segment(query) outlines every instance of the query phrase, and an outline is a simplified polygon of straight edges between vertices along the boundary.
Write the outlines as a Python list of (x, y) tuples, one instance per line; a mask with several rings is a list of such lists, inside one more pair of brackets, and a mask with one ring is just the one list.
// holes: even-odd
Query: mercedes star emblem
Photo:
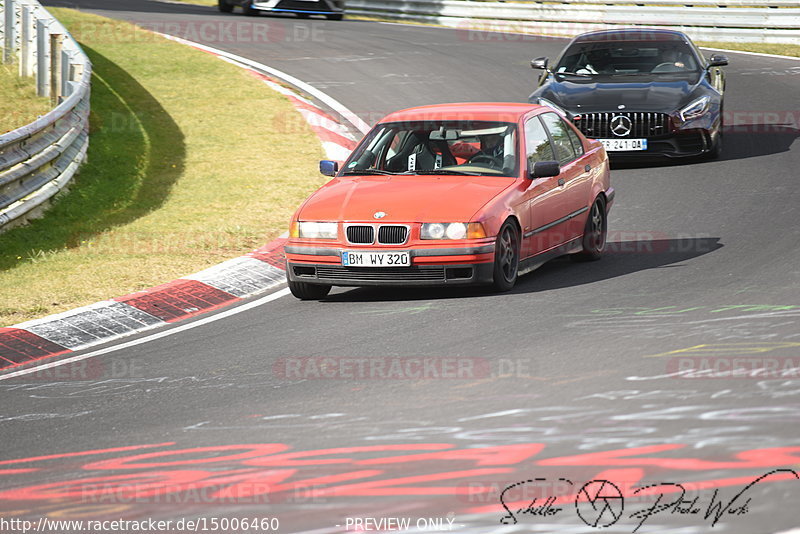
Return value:
[(612, 117), (610, 124), (611, 131), (615, 136), (622, 137), (629, 135), (632, 129), (632, 122), (627, 116), (623, 115), (616, 115)]
[(385, 217), (386, 215), (386, 213), (381, 211), (377, 211), (373, 215), (375, 219), (381, 219)]

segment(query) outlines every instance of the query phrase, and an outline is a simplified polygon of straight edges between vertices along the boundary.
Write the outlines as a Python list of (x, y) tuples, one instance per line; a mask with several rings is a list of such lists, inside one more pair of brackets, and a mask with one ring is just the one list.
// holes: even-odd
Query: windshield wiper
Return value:
[(586, 77), (588, 78), (593, 76), (592, 74), (582, 73), (573, 72), (569, 71), (558, 71), (560, 72), (555, 72), (555, 74), (560, 75), (568, 75), (582, 77)]
[(460, 170), (440, 169), (430, 170), (408, 171), (409, 172), (418, 175), (424, 174), (425, 175), (461, 175), (480, 176), (481, 173)]
[(343, 175), (397, 175), (401, 173), (377, 169), (354, 169), (342, 172)]

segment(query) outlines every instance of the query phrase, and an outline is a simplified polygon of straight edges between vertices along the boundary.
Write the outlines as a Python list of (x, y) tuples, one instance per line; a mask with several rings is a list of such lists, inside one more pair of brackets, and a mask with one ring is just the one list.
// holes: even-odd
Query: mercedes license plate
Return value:
[(642, 151), (647, 149), (647, 139), (599, 139), (607, 151)]

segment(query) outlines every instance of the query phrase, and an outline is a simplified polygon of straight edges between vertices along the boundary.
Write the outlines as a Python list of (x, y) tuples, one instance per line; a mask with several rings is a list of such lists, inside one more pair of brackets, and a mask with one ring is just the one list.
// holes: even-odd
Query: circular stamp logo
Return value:
[(575, 503), (578, 516), (583, 520), (586, 525), (596, 528), (605, 528), (614, 524), (621, 518), (624, 508), (624, 498), (619, 488), (612, 482), (605, 480), (593, 480), (583, 485), (576, 496)]

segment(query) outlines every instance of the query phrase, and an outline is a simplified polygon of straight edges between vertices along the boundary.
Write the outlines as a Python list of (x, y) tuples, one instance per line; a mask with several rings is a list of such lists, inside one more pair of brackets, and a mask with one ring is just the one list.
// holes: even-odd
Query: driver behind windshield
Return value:
[(480, 151), (475, 155), (482, 154), (492, 158), (503, 158), (504, 154), (503, 136), (499, 134), (491, 134), (480, 137)]
[(580, 44), (567, 51), (554, 72), (569, 75), (585, 76), (604, 75), (663, 73), (694, 71), (697, 67), (689, 46), (684, 43), (636, 42), (624, 43), (610, 43), (594, 44), (590, 46)]
[(383, 128), (378, 128), (351, 156), (344, 168), (344, 174), (364, 174), (371, 170), (384, 174), (468, 174), (513, 175), (516, 169), (516, 128), (514, 124), (485, 121), (432, 122), (390, 123)]
[(613, 68), (610, 63), (610, 54), (608, 49), (597, 49), (589, 52), (586, 56), (587, 61), (585, 65), (576, 70), (576, 73), (581, 74), (597, 74), (609, 72), (613, 72)]

